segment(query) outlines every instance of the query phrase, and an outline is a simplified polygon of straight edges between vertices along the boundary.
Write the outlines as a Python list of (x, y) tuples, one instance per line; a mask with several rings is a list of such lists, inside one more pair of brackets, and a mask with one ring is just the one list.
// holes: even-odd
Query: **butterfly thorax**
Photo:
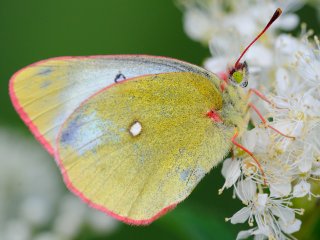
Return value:
[[(248, 100), (245, 91), (239, 86), (234, 84), (228, 83), (215, 76), (211, 76), (211, 80), (214, 84), (219, 96), (216, 96), (215, 99), (219, 99), (221, 101), (220, 104), (212, 104), (216, 106), (208, 111), (207, 116), (211, 118), (212, 121), (220, 126), (225, 128), (226, 135), (232, 134), (236, 130), (241, 134), (246, 127), (248, 123), (249, 119), (248, 110)], [(223, 85), (223, 88), (220, 87)]]
[(243, 132), (248, 124), (249, 118), (248, 111), (248, 101), (246, 97), (246, 95), (243, 89), (237, 86), (236, 86), (229, 84), (224, 90), (222, 94), (223, 98), (223, 106), (221, 110), (221, 117), (223, 121), (226, 126), (234, 126), (241, 133)]

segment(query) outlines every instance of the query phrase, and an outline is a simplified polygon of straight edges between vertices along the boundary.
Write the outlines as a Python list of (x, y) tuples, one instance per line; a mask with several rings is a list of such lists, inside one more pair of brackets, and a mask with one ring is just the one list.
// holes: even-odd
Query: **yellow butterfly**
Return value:
[(242, 133), (248, 125), (248, 105), (246, 94), (238, 85), (246, 85), (243, 77), (247, 75), (245, 64), (237, 64), (231, 72), (230, 79), (236, 84), (228, 84), (209, 71), (185, 62), (169, 58), (141, 55), (115, 55), (109, 56), (74, 57), (60, 57), (37, 62), (17, 72), (10, 80), (10, 95), (16, 110), (35, 136), (54, 157), (62, 173), (67, 187), (91, 206), (109, 214), (122, 221), (131, 224), (149, 224), (182, 201), (187, 197), (202, 178), (228, 154), (235, 136)]

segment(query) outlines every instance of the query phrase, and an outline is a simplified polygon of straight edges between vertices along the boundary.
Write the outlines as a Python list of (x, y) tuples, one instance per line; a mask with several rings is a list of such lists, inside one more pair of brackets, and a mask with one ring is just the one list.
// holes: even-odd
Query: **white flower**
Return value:
[(281, 34), (276, 38), (274, 43), (275, 53), (276, 58), (275, 59), (276, 66), (285, 67), (290, 67), (291, 64), (295, 63), (297, 59), (296, 54), (298, 52), (303, 52), (307, 50), (305, 45), (298, 39), (293, 37), (293, 36), (286, 34)]
[(189, 9), (185, 12), (184, 21), (184, 28), (186, 32), (191, 38), (192, 39), (200, 41), (205, 41), (209, 39), (211, 34), (211, 26), (210, 17), (206, 15), (203, 14), (203, 12), (197, 9)]
[(21, 204), (21, 215), (25, 220), (29, 222), (29, 224), (35, 226), (35, 227), (40, 226), (44, 226), (48, 224), (50, 220), (50, 216), (52, 216), (52, 205), (47, 202), (43, 197), (39, 196), (29, 196), (25, 198), (25, 199)]
[[(247, 221), (251, 227), (255, 221), (258, 227), (245, 231), (239, 233), (237, 239), (247, 238), (250, 235), (254, 235), (262, 237), (264, 236), (269, 238), (278, 239), (287, 239), (283, 232), (290, 234), (299, 230), (300, 228), (300, 221), (295, 219), (295, 212), (300, 213), (299, 210), (292, 209), (287, 205), (290, 205), (290, 202), (276, 198), (271, 197), (266, 194), (256, 193), (252, 190), (250, 194), (238, 194), (239, 198), (247, 205), (237, 212), (229, 219), (232, 224), (243, 223)], [(248, 191), (243, 187), (250, 183), (243, 183), (241, 180), (238, 185), (238, 192)]]
[(297, 94), (290, 96), (275, 96), (270, 98), (280, 109), (269, 107), (271, 106), (266, 106), (269, 110), (269, 114), (273, 119), (271, 125), (286, 134), (297, 137), (306, 136), (309, 132), (315, 125), (319, 123), (320, 116), (320, 112), (317, 110), (320, 105), (320, 101), (309, 94), (313, 92), (307, 92), (303, 93)]
[[(305, 3), (301, 0), (281, 1), (215, 1), (179, 0), (184, 1), (187, 11), (195, 11), (202, 22), (202, 28), (192, 29), (199, 34), (193, 38), (203, 42), (208, 41), (212, 56), (205, 61), (205, 67), (222, 78), (227, 77), (229, 67), (234, 64), (239, 55), (251, 40), (260, 32), (275, 9), (281, 7), (284, 13), (258, 42), (251, 47), (242, 60), (247, 62), (249, 67), (249, 88), (256, 88), (266, 96), (271, 103), (267, 103), (255, 96), (251, 96), (250, 100), (268, 122), (262, 124), (262, 120), (251, 106), (250, 114), (251, 122), (251, 129), (244, 132), (238, 140), (250, 153), (237, 148), (233, 148), (233, 157), (236, 161), (227, 158), (223, 165), (222, 172), (225, 182), (219, 194), (223, 189), (233, 187), (235, 196), (241, 200), (245, 206), (237, 212), (229, 219), (233, 224), (248, 222), (252, 228), (238, 234), (237, 239), (244, 239), (252, 236), (256, 239), (292, 239), (291, 234), (299, 230), (302, 222), (296, 218), (295, 214), (302, 214), (303, 210), (293, 208), (291, 200), (300, 197), (319, 197), (312, 192), (311, 181), (320, 178), (320, 46), (318, 38), (314, 37), (313, 42), (308, 40), (312, 32), (306, 30), (306, 26), (302, 25), (301, 37), (297, 38), (287, 34), (277, 35), (277, 29), (281, 28), (289, 30), (297, 26), (299, 19), (293, 12), (298, 9)], [(190, 29), (197, 25), (193, 20), (186, 22)]]
[(58, 213), (56, 219), (55, 217), (54, 225), (53, 227), (55, 232), (62, 236), (64, 236), (68, 239), (70, 239), (75, 238), (77, 234), (80, 230), (82, 225), (84, 222), (86, 210), (86, 205), (77, 198), (76, 197), (69, 194), (67, 194), (63, 197), (61, 197), (61, 202), (60, 209), (58, 209)]
[(276, 105), (284, 109), (269, 108), (269, 115), (274, 119), (270, 124), (275, 128), (288, 135), (297, 137), (293, 143), (287, 139), (282, 138), (279, 142), (281, 141), (282, 145), (281, 149), (288, 152), (291, 159), (297, 158), (296, 160), (290, 162), (298, 166), (300, 172), (305, 173), (310, 171), (313, 165), (313, 161), (315, 160), (315, 156), (319, 155), (320, 149), (319, 141), (317, 141), (320, 131), (320, 113), (318, 110), (320, 106), (320, 99), (315, 96), (315, 88), (310, 91), (299, 94), (298, 93), (291, 96), (276, 96), (271, 98)]
[(250, 235), (264, 235), (265, 237), (277, 239), (285, 239), (285, 235), (281, 232), (289, 233), (290, 234), (300, 229), (299, 221), (295, 220), (295, 212), (299, 212), (301, 211), (289, 208), (290, 202), (277, 198), (270, 197), (265, 193), (257, 193), (256, 190), (255, 185), (249, 178), (238, 183), (236, 190), (238, 196), (246, 206), (241, 209), (237, 212), (229, 219), (232, 224), (243, 223), (247, 221), (251, 227), (255, 221), (257, 224), (257, 228), (252, 229), (239, 233), (237, 238), (240, 239), (247, 237)]
[[(213, 0), (205, 1), (195, 1), (179, 0), (185, 6), (184, 24), (185, 30), (192, 39), (203, 42), (231, 29), (239, 32), (243, 37), (253, 39), (265, 24), (265, 20), (270, 18), (277, 7), (281, 7), (284, 11), (282, 18), (278, 20), (273, 29), (268, 34), (272, 35), (279, 28), (290, 30), (297, 26), (298, 22), (298, 17), (290, 12), (298, 9), (303, 5), (301, 1), (297, 0), (285, 1), (281, 2), (277, 1), (270, 1), (266, 0), (260, 1), (245, 1), (247, 0), (233, 1), (229, 0), (225, 1), (217, 1)], [(225, 11), (227, 7), (228, 11)]]
[(12, 131), (0, 127), (0, 150), (1, 154), (0, 167), (0, 213), (0, 233), (9, 220), (17, 220), (25, 222), (31, 232), (31, 228), (42, 227), (52, 218), (53, 211), (50, 210), (54, 208), (55, 203), (60, 195), (61, 189), (61, 184), (55, 179), (59, 179), (58, 173), (55, 169), (54, 163), (41, 147), (32, 139), (27, 138)]
[[(69, 239), (73, 238), (79, 234), (81, 225), (88, 222), (93, 229), (98, 229), (105, 228), (102, 232), (106, 234), (113, 231), (119, 223), (104, 214), (97, 216), (95, 212), (98, 211), (88, 207), (69, 193), (64, 193), (62, 182), (54, 162), (48, 155), (33, 139), (27, 138), (12, 131), (0, 127), (0, 150), (1, 154), (0, 167), (0, 239), (13, 240), (27, 240), (31, 239), (46, 240), (54, 240)], [(40, 232), (44, 229), (51, 229), (44, 233)], [(92, 217), (97, 218), (92, 221)]]
[[(277, 94), (277, 95), (282, 96), (291, 96), (291, 95), (301, 91), (301, 83), (297, 80), (293, 81), (294, 78), (295, 80), (294, 74), (291, 70), (284, 67), (280, 66), (275, 70), (275, 90)], [(282, 102), (276, 104), (278, 105), (276, 106), (281, 107)]]
[(316, 44), (316, 48), (312, 48), (314, 47), (305, 39), (304, 40), (304, 47), (303, 51), (298, 51), (296, 55), (297, 60), (296, 61), (296, 67), (298, 68), (298, 72), (305, 83), (308, 83), (310, 87), (318, 87), (319, 89), (320, 81), (320, 45), (319, 40), (315, 35), (314, 39)]
[(104, 234), (113, 232), (117, 229), (119, 225), (117, 221), (115, 221), (112, 217), (108, 216), (104, 213), (94, 209), (90, 209), (88, 216), (88, 222), (93, 230), (95, 230), (95, 232), (103, 233)]
[(5, 225), (1, 227), (4, 229), (2, 233), (0, 232), (1, 239), (10, 240), (29, 240), (31, 236), (31, 229), (28, 224), (28, 223), (22, 220), (16, 219), (17, 220), (12, 220), (8, 219)]
[[(264, 86), (268, 87), (270, 71), (268, 71), (274, 63), (274, 53), (270, 47), (274, 39), (277, 28), (282, 28), (288, 30), (292, 29), (298, 25), (298, 17), (290, 12), (298, 9), (303, 5), (301, 1), (297, 0), (293, 0), (284, 2), (274, 1), (249, 1), (245, 0), (237, 1), (216, 1), (212, 0), (206, 1), (194, 1), (180, 0), (185, 7), (184, 25), (186, 31), (192, 39), (200, 41), (209, 44), (212, 57), (206, 60), (204, 64), (205, 68), (219, 75), (223, 74), (229, 65), (234, 64), (242, 51), (249, 43), (262, 29), (277, 7), (282, 7), (284, 11), (282, 15), (265, 34), (264, 38), (264, 42), (257, 42), (246, 55), (245, 59), (249, 65), (250, 79), (248, 88), (257, 88), (260, 81)], [(224, 11), (227, 7), (228, 11)]]

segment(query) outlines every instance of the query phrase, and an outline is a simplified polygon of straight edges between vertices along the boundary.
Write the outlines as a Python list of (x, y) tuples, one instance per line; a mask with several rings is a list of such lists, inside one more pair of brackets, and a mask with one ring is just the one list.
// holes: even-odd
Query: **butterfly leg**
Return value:
[(270, 100), (262, 93), (258, 90), (253, 88), (250, 88), (248, 92), (247, 98), (249, 99), (252, 94), (254, 94), (264, 101), (271, 105), (273, 107), (274, 107), (278, 109), (286, 109), (284, 108), (283, 108), (276, 106), (276, 104)]
[(253, 103), (249, 103), (248, 106), (255, 111), (261, 120), (265, 127), (267, 127), (271, 129), (281, 135), (285, 137), (295, 139), (295, 137), (291, 136), (285, 134), (273, 127), (269, 125), (267, 121), (262, 115), (255, 105)]
[(254, 94), (260, 98), (261, 99), (273, 106), (274, 106), (274, 105), (271, 100), (270, 100), (263, 94), (258, 90), (253, 88), (250, 88), (248, 92), (248, 96), (246, 97), (250, 98), (252, 94)]
[(261, 165), (257, 158), (255, 157), (253, 153), (236, 141), (236, 137), (237, 138), (239, 133), (238, 132), (237, 130), (231, 140), (233, 144), (237, 147), (241, 149), (245, 152), (251, 156), (251, 157), (256, 163), (262, 176), (263, 176), (265, 186), (267, 184), (266, 177)]

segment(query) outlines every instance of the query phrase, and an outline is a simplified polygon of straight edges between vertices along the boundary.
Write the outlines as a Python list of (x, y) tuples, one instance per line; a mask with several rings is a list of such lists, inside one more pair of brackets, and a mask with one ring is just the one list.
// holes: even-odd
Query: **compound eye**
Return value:
[(244, 77), (243, 70), (237, 70), (239, 71), (235, 71), (232, 75), (232, 79), (235, 83), (239, 84), (243, 81)]
[(248, 67), (246, 62), (242, 63), (244, 64), (239, 64), (239, 65), (232, 73), (229, 78), (230, 79), (233, 84), (234, 82), (234, 84), (244, 88), (245, 87), (248, 85)]

